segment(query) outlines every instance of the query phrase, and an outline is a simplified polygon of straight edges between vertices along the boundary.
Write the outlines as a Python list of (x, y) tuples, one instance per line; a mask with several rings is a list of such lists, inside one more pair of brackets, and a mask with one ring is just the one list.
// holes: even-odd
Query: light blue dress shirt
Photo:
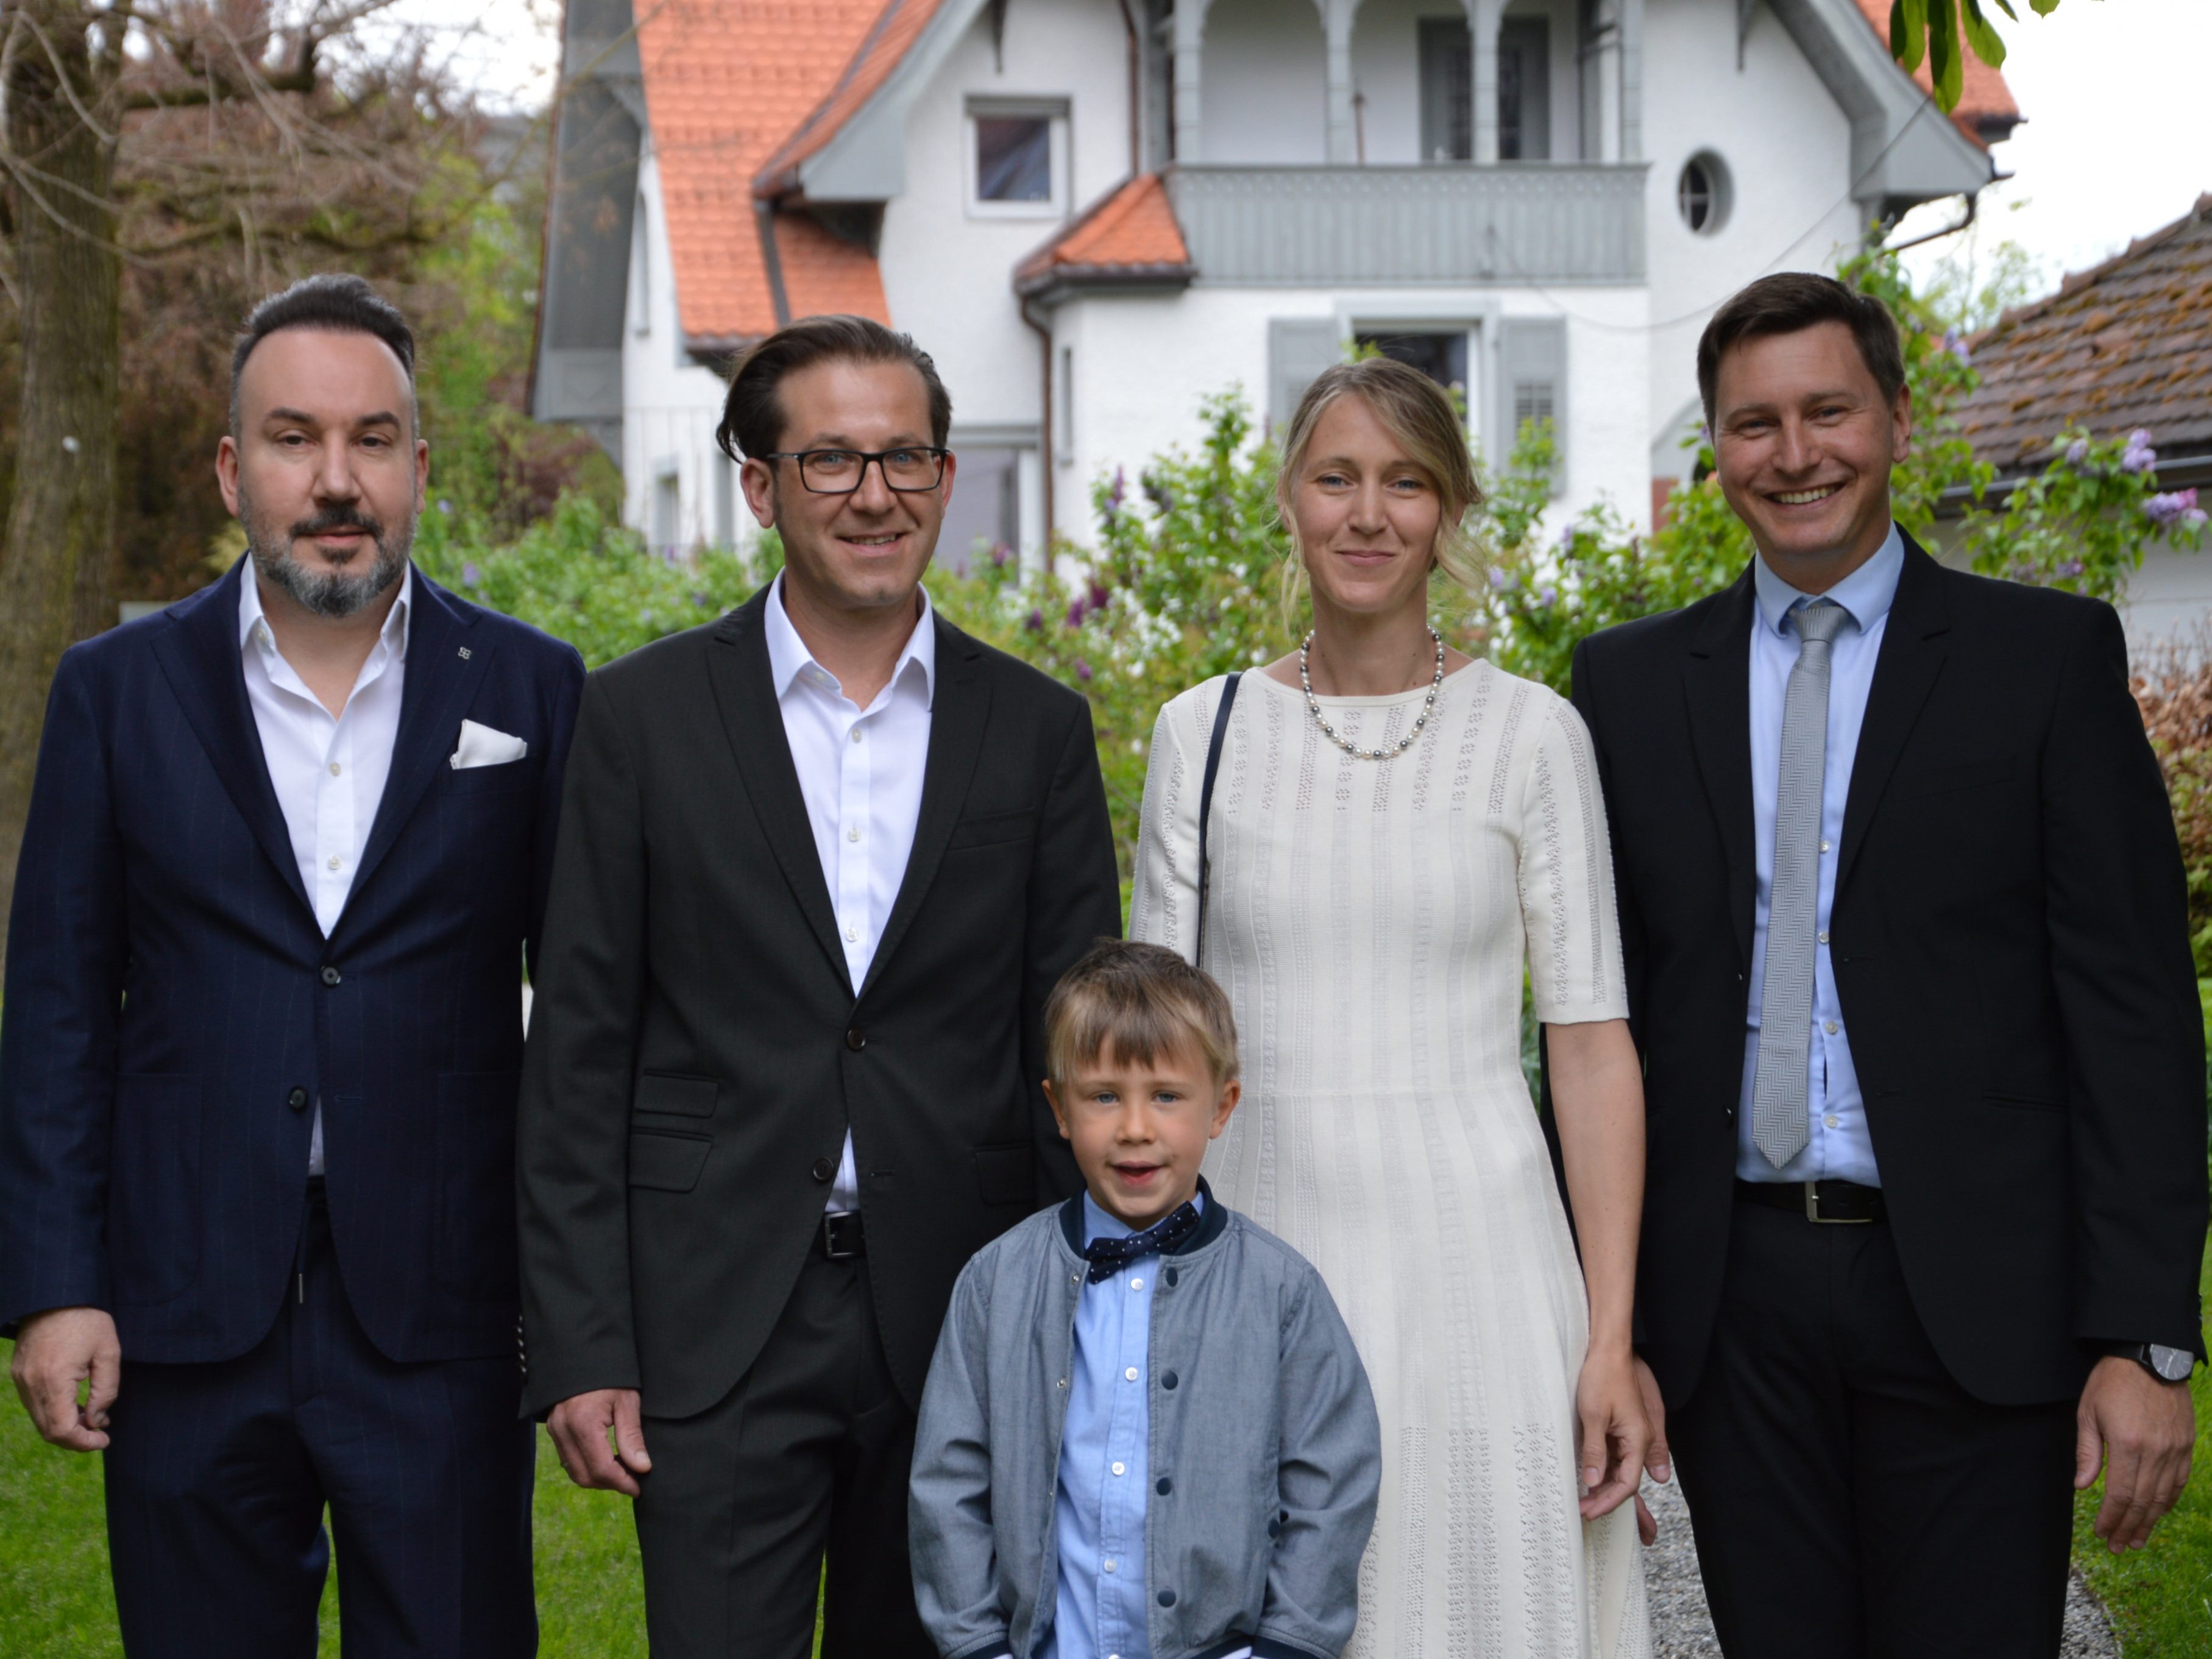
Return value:
[(1752, 1100), (1757, 1060), (1773, 869), (1781, 744), (1787, 684), (1801, 645), (1790, 613), (1811, 599), (1775, 574), (1762, 556), (1753, 561), (1755, 602), (1749, 668), (1749, 710), (1756, 879), (1753, 938), (1745, 1055), (1738, 1113), (1738, 1176), (1746, 1180), (1791, 1182), (1834, 1178), (1880, 1186), (1859, 1082), (1846, 1034), (1828, 942), (1851, 770), (1882, 636), (1905, 561), (1902, 537), (1894, 524), (1874, 557), (1825, 594), (1851, 616), (1832, 641), (1822, 794), (1814, 989), (1809, 1063), (1809, 1140), (1796, 1158), (1778, 1170), (1753, 1143)]
[[(1150, 1316), (1159, 1256), (1143, 1256), (1103, 1280), (1085, 1284), (1075, 1318), (1068, 1402), (1060, 1456), (1055, 1515), (1058, 1552), (1056, 1609), (1052, 1630), (1038, 1650), (1039, 1659), (1150, 1659), (1146, 1593), (1149, 1429), (1148, 1360)], [(1133, 1231), (1105, 1211), (1087, 1193), (1082, 1197), (1085, 1240), (1128, 1236)]]

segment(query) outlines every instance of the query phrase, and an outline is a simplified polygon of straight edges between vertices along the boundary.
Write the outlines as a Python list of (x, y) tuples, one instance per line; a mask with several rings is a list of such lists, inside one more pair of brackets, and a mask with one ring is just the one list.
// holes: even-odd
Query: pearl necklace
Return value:
[(1445, 673), (1445, 648), (1440, 635), (1432, 626), (1429, 630), (1435, 645), (1435, 670), (1421, 709), (1408, 732), (1390, 748), (1362, 749), (1342, 736), (1323, 715), (1310, 682), (1309, 656), (1314, 634), (1310, 630), (1298, 649), (1300, 678), (1309, 712), (1322, 733), (1337, 746), (1354, 757), (1381, 761), (1404, 753), (1419, 738), (1434, 708), (1437, 696)]

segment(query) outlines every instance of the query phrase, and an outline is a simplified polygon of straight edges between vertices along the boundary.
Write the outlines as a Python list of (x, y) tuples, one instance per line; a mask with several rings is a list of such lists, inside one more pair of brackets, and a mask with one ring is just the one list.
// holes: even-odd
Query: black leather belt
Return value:
[(866, 1253), (862, 1217), (860, 1212), (824, 1213), (818, 1235), (818, 1242), (823, 1253), (830, 1261), (842, 1261), (863, 1256)]
[(1758, 1182), (1738, 1179), (1735, 1183), (1736, 1199), (1799, 1214), (1810, 1222), (1830, 1224), (1865, 1224), (1886, 1219), (1886, 1202), (1882, 1189), (1843, 1180), (1793, 1182)]

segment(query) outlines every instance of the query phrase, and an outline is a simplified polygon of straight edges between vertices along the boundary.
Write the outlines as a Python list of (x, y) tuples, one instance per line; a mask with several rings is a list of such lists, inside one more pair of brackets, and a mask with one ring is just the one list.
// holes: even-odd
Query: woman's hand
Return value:
[(1577, 1385), (1577, 1445), (1582, 1518), (1589, 1522), (1607, 1514), (1637, 1493), (1654, 1436), (1631, 1352), (1594, 1346), (1585, 1359)]

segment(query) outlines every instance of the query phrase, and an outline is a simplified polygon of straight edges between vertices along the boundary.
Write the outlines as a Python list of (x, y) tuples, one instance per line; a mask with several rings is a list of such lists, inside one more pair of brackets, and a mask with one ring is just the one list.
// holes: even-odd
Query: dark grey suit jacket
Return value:
[[(2129, 686), (2122, 629), (2107, 604), (1943, 569), (1909, 538), (1851, 768), (1831, 931), (1832, 961), (1899, 1258), (1915, 1309), (1948, 1370), (1968, 1392), (1996, 1405), (2057, 1401), (2079, 1390), (2091, 1338), (2199, 1346), (2197, 1277), (2207, 1217), (2204, 1051), (2171, 811)], [(1752, 578), (1683, 610), (1609, 629), (1584, 641), (1574, 659), (1574, 699), (1595, 742), (1613, 840), (1632, 1025), (1644, 1060), (1649, 1148), (1638, 1291), (1640, 1342), (1672, 1405), (1695, 1388), (1719, 1307), (1730, 1224), (1756, 881), (1748, 726)]]
[(1097, 937), (1119, 933), (1118, 874), (1087, 703), (1078, 695), (939, 620), (931, 738), (914, 849), (866, 981), (855, 997), (775, 697), (763, 625), (766, 591), (717, 623), (661, 641), (600, 670), (586, 684), (570, 762), (524, 1080), (519, 1175), (529, 1411), (601, 1387), (640, 1387), (648, 1414), (687, 1416), (725, 1395), (760, 1352), (817, 1234), (831, 1169), (850, 1127), (878, 1328), (893, 1378), (916, 1406), (955, 1277), (981, 1245), (1081, 1184), (1043, 1100), (1042, 1004), (1060, 975)]

